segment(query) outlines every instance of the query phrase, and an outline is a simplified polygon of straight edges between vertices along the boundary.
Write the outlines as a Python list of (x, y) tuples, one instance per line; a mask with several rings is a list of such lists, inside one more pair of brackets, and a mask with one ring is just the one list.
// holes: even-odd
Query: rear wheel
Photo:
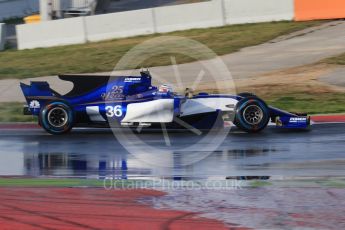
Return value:
[(270, 120), (270, 116), (268, 107), (265, 102), (257, 97), (253, 96), (248, 97), (244, 98), (237, 103), (235, 111), (235, 123), (237, 127), (247, 132), (252, 132), (250, 133), (258, 132), (265, 128)]
[(72, 129), (73, 125), (73, 120), (74, 118), (72, 109), (67, 104), (63, 102), (58, 101), (56, 102), (52, 102), (45, 106), (41, 112), (39, 118), (39, 122), (46, 131), (52, 134), (57, 135), (67, 133)]

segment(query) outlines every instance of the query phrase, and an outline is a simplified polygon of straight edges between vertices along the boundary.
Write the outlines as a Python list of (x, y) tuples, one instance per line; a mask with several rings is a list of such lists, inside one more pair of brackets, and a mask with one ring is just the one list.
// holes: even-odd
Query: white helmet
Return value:
[(158, 91), (162, 93), (166, 93), (173, 92), (173, 90), (171, 86), (164, 84), (160, 86), (159, 87)]

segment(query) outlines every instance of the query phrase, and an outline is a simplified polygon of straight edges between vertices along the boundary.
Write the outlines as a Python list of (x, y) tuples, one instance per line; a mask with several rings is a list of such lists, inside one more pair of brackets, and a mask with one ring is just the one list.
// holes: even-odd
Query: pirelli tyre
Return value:
[(264, 129), (267, 125), (270, 119), (269, 109), (265, 102), (259, 98), (255, 96), (249, 96), (244, 98), (237, 103), (235, 110), (235, 120), (234, 122), (237, 127), (247, 132), (252, 133), (258, 132)]
[(73, 127), (74, 122), (74, 116), (73, 111), (70, 106), (65, 103), (66, 102), (58, 101), (54, 101), (56, 102), (51, 102), (49, 103), (41, 110), (39, 118), (39, 122), (44, 129), (49, 133), (56, 135), (64, 134), (70, 132), (70, 131)]

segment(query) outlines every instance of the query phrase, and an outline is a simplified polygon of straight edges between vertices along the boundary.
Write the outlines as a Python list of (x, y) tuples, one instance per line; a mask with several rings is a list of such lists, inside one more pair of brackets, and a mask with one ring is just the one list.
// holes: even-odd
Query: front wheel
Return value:
[(253, 133), (258, 132), (264, 129), (267, 125), (270, 119), (269, 109), (265, 102), (259, 98), (254, 96), (251, 96), (244, 98), (237, 103), (235, 111), (235, 125), (239, 128), (247, 132)]
[(63, 102), (58, 101), (56, 102), (52, 102), (48, 104), (41, 110), (39, 118), (39, 122), (45, 130), (49, 133), (56, 135), (68, 133), (72, 128), (73, 126), (73, 120), (74, 118), (72, 109), (67, 104)]

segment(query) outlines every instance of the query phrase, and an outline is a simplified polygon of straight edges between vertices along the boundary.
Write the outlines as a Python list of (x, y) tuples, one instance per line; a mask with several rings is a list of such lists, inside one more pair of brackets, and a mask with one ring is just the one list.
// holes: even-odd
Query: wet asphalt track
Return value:
[[(345, 124), (338, 124), (323, 124), (313, 125), (310, 131), (296, 131), (280, 130), (270, 127), (260, 134), (247, 134), (234, 129), (226, 136), (224, 141), (218, 146), (214, 134), (210, 134), (204, 139), (205, 135), (198, 136), (187, 132), (174, 132), (168, 134), (168, 144), (161, 131), (146, 131), (137, 135), (141, 139), (136, 139), (126, 133), (124, 137), (129, 140), (126, 144), (108, 130), (77, 129), (70, 134), (62, 136), (52, 136), (39, 129), (0, 130), (0, 175), (35, 176), (65, 176), (98, 177), (110, 175), (120, 178), (143, 178), (150, 177), (181, 178), (223, 178), (230, 176), (345, 176)], [(209, 143), (214, 143), (214, 149), (207, 147)], [(121, 145), (126, 145), (131, 153)]]

